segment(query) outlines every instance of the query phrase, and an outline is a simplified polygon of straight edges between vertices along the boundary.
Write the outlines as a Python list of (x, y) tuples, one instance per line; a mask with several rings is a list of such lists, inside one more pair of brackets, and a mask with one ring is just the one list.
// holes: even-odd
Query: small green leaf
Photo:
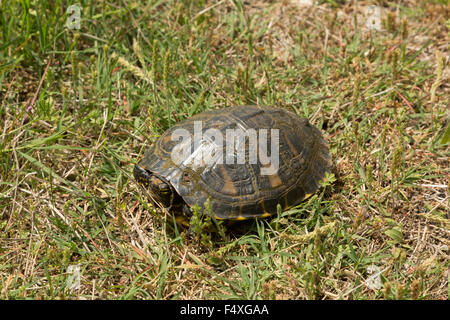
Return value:
[(327, 172), (326, 171), (325, 176), (320, 182), (320, 184), (324, 187), (331, 185), (337, 180), (334, 174), (332, 173)]
[(393, 228), (386, 231), (385, 232), (386, 236), (387, 235), (396, 242), (402, 242), (403, 238), (403, 234), (401, 230), (402, 229), (397, 228)]
[(444, 145), (450, 142), (450, 123), (447, 127), (445, 132), (442, 138), (440, 143)]

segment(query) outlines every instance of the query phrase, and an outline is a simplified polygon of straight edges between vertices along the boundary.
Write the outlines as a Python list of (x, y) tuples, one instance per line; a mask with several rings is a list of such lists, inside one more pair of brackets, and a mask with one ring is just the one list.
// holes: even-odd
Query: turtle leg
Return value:
[(182, 211), (184, 216), (189, 219), (191, 218), (193, 214), (189, 206), (185, 203), (183, 205)]
[[(193, 214), (189, 206), (185, 203), (184, 203), (182, 208), (183, 216), (189, 221)], [(196, 234), (192, 229), (192, 227), (189, 223), (188, 231), (187, 229), (186, 236), (192, 238), (190, 237), (195, 238)]]
[(190, 228), (190, 218), (192, 217), (192, 213), (188, 205), (184, 203), (182, 204), (178, 203), (173, 209), (174, 216), (177, 223), (182, 226)]

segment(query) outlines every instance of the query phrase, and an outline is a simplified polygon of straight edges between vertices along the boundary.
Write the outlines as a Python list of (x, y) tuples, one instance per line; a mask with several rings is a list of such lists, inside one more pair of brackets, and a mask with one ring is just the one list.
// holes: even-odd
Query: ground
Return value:
[[(1, 1), (0, 67), (0, 299), (449, 299), (449, 145), (444, 133), (449, 124), (449, 48), (450, 8), (447, 0), (421, 1), (239, 1), (79, 1), (79, 10), (66, 1)], [(152, 142), (173, 124), (200, 111), (244, 104), (278, 105), (307, 118), (323, 132), (333, 157), (333, 171), (319, 192), (294, 209), (282, 212), (272, 219), (250, 221), (236, 232), (230, 227), (221, 227), (217, 235), (208, 231), (191, 235), (153, 207), (132, 177), (133, 166)]]

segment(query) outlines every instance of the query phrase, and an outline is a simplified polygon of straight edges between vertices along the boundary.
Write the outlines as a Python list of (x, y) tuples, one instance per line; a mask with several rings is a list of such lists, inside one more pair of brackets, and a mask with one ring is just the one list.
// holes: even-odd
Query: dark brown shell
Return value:
[[(243, 219), (268, 216), (277, 213), (277, 203), (284, 210), (296, 205), (318, 189), (319, 182), (330, 168), (331, 160), (327, 146), (319, 130), (310, 124), (307, 119), (303, 119), (288, 111), (274, 107), (240, 106), (201, 113), (179, 123), (166, 131), (162, 135), (146, 153), (139, 165), (151, 172), (161, 176), (171, 183), (174, 188), (187, 204), (192, 207), (197, 204), (201, 209), (205, 209), (205, 203), (208, 199), (215, 217), (219, 219)], [(172, 134), (176, 129), (183, 128), (194, 136), (194, 121), (201, 120), (203, 132), (211, 128), (218, 129), (224, 135), (224, 156), (226, 152), (226, 129), (244, 128), (249, 129), (275, 129), (279, 129), (279, 170), (274, 175), (261, 175), (261, 163), (251, 164), (247, 162), (243, 164), (210, 163), (202, 166), (176, 165), (171, 158), (172, 151), (179, 141), (172, 141)]]

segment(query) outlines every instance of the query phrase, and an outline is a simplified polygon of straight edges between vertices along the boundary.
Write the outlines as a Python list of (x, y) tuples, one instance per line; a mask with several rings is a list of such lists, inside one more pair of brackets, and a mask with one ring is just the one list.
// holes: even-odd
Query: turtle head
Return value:
[(164, 207), (166, 208), (170, 207), (173, 197), (173, 192), (171, 187), (169, 183), (162, 178), (139, 166), (140, 165), (135, 165), (134, 170), (134, 176), (137, 182), (146, 188), (148, 188), (151, 194), (155, 199), (158, 202)]

